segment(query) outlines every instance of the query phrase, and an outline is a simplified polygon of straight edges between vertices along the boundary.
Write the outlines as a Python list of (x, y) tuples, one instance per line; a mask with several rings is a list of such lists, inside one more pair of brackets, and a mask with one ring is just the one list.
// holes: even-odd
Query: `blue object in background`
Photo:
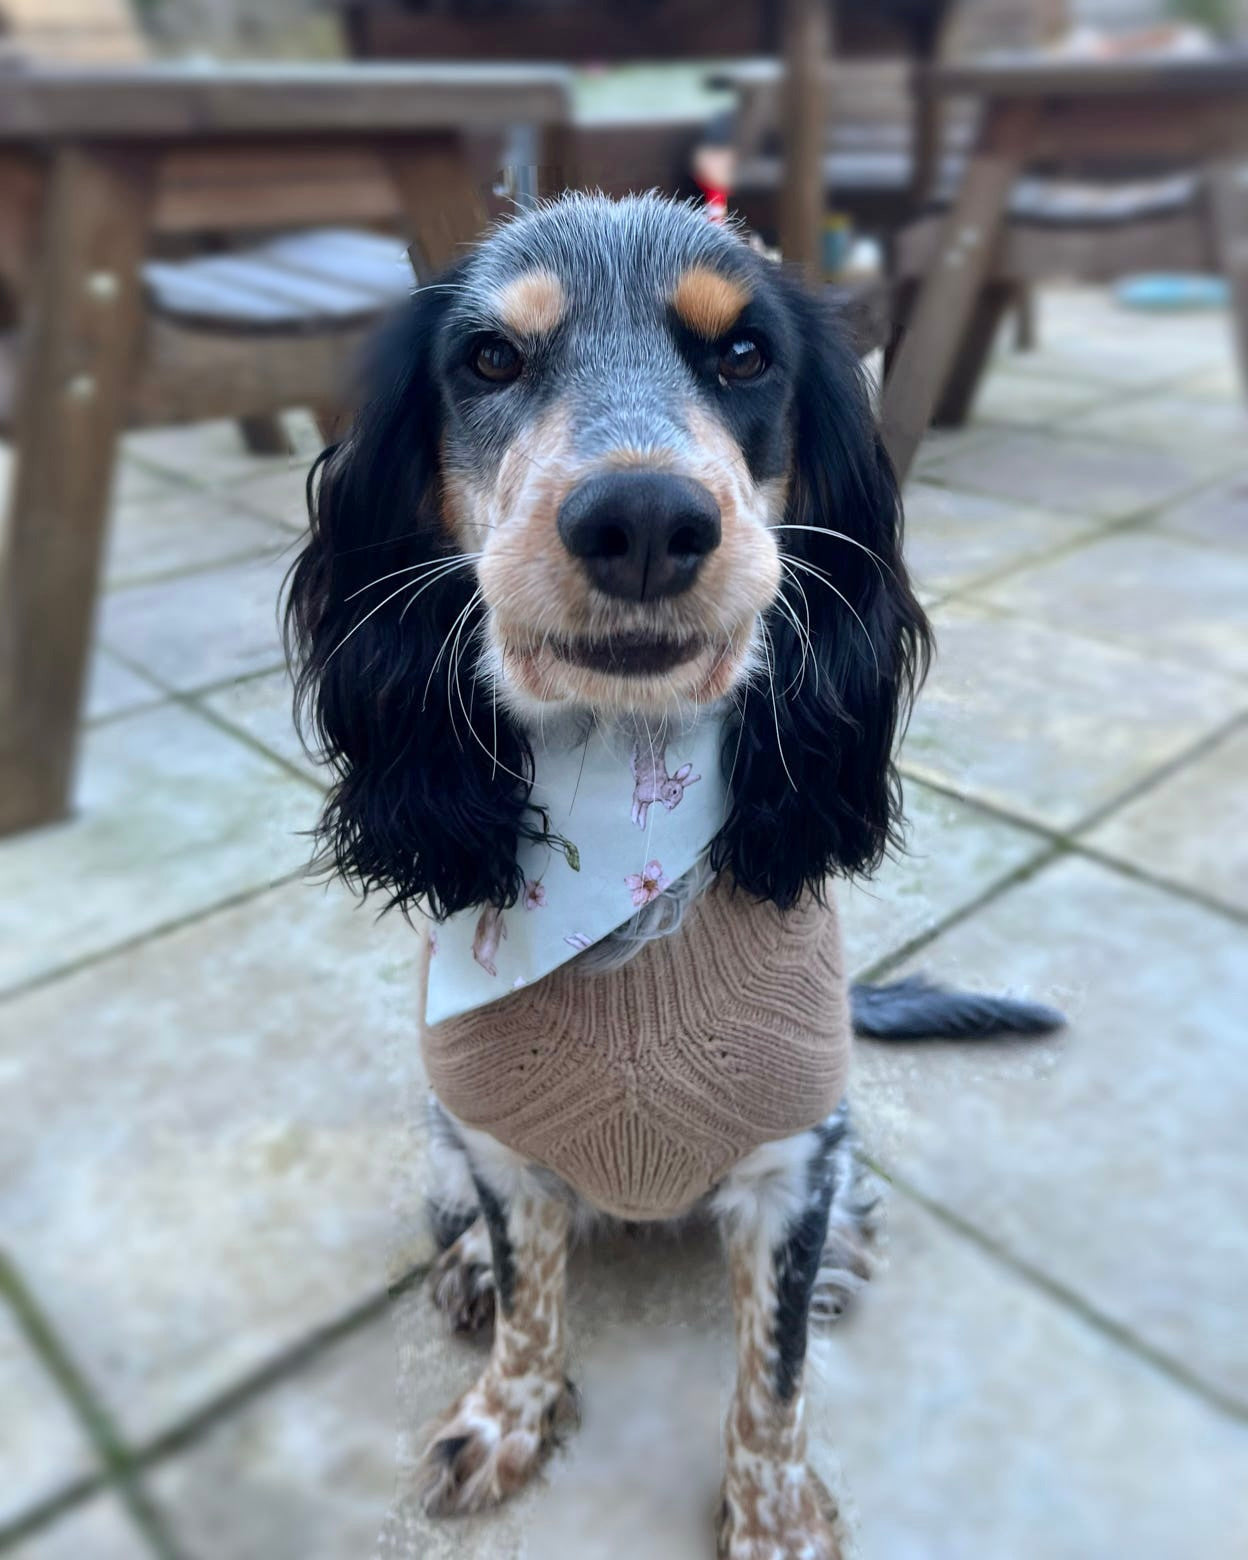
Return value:
[(1220, 276), (1195, 273), (1159, 273), (1139, 275), (1125, 278), (1114, 287), (1115, 298), (1123, 306), (1136, 309), (1164, 311), (1229, 307), (1231, 300), (1229, 283)]

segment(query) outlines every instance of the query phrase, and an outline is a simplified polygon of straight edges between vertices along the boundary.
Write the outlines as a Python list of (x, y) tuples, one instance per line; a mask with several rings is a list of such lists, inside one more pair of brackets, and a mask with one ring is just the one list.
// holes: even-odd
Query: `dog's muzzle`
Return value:
[(560, 537), (570, 553), (581, 561), (593, 585), (607, 595), (634, 601), (647, 601), (681, 594), (692, 586), (703, 558), (719, 546), (721, 539), (720, 509), (711, 493), (695, 479), (663, 472), (621, 471), (598, 474), (576, 486), (560, 507), (557, 524)]

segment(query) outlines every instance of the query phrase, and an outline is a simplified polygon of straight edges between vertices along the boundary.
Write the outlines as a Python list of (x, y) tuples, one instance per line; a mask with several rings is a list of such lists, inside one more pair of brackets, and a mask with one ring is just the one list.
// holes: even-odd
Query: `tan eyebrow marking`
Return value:
[(750, 291), (740, 282), (720, 274), (704, 266), (699, 265), (686, 270), (679, 279), (670, 296), (672, 306), (686, 326), (704, 339), (714, 340), (723, 335), (734, 323), (750, 299)]
[(510, 280), (496, 292), (492, 301), (502, 324), (520, 336), (539, 336), (552, 332), (563, 319), (567, 301), (562, 284), (557, 276), (547, 269), (536, 269)]

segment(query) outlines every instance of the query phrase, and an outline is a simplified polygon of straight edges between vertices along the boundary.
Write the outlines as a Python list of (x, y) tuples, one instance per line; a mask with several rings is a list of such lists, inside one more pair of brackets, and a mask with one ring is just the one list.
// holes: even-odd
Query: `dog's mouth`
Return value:
[(680, 638), (631, 632), (615, 634), (605, 639), (573, 638), (551, 641), (551, 648), (557, 660), (587, 670), (618, 677), (640, 677), (660, 675), (692, 660), (708, 648), (706, 642), (698, 638)]

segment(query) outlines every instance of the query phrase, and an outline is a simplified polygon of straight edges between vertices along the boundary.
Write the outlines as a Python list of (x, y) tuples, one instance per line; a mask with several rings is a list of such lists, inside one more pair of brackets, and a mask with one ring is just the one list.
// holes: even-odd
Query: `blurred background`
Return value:
[(409, 1492), (420, 1427), (477, 1374), (480, 1349), (447, 1336), (424, 1296), (423, 1091), (412, 1007), (419, 933), (304, 878), (324, 774), (294, 738), (275, 607), (303, 528), (306, 469), (351, 414), (352, 362), (377, 319), (496, 217), (567, 187), (666, 191), (698, 202), (826, 293), (858, 345), (905, 489), (909, 560), (938, 633), (939, 657), (903, 745), (911, 849), (842, 896), (851, 973), (871, 979), (919, 967), (945, 980), (1059, 1003), (1071, 1025), (1044, 1041), (945, 1046), (859, 1044), (853, 1090), (864, 1155), (887, 1194), (879, 1271), (857, 1309), (811, 1349), (811, 1459), (839, 1495), (861, 1555), (886, 1560), (1232, 1559), (1248, 1547), (1248, 1349), (1244, 1341), (1248, 965), (1248, 4), (1243, 0), (632, 0), (0, 0), (0, 828), (0, 1555), (342, 1560), (368, 1555), (682, 1560), (707, 1554), (731, 1351), (723, 1268), (707, 1232), (598, 1241), (575, 1256), (571, 1331), (587, 1422), (544, 1482), (499, 1514), (437, 1527), (421, 1519)]

